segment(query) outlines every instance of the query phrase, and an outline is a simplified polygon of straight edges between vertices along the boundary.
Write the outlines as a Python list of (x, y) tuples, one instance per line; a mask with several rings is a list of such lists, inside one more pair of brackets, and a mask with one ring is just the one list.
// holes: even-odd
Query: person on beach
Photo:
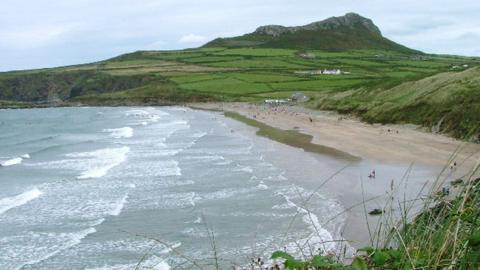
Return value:
[(310, 124), (311, 122), (312, 124), (313, 120), (310, 116), (309, 118)]
[(450, 170), (452, 171), (456, 169), (457, 165), (457, 164), (455, 160), (450, 166)]
[(368, 177), (371, 179), (375, 179), (376, 174), (374, 169), (369, 175)]

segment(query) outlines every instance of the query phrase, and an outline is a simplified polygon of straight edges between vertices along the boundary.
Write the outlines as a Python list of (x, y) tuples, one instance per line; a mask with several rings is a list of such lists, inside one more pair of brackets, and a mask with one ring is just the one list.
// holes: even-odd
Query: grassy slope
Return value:
[[(105, 61), (91, 64), (50, 69), (0, 73), (0, 100), (16, 101), (34, 101), (63, 100), (93, 104), (112, 105), (129, 104), (167, 104), (191, 101), (223, 100), (228, 101), (257, 101), (266, 98), (286, 98), (296, 91), (302, 91), (315, 98), (309, 105), (314, 107), (356, 113), (373, 122), (411, 122), (431, 126), (444, 117), (442, 129), (458, 137), (465, 137), (468, 131), (478, 123), (478, 85), (478, 69), (451, 72), (451, 66), (465, 64), (472, 66), (477, 65), (478, 59), (429, 55), (414, 55), (382, 50), (354, 50), (338, 52), (330, 52), (318, 50), (300, 51), (289, 49), (247, 48), (201, 48), (179, 51), (144, 51), (124, 55)], [(351, 72), (347, 75), (337, 76), (299, 74), (298, 72), (333, 68)]]
[(449, 131), (456, 137), (463, 137), (467, 135), (480, 133), (480, 68), (476, 67), (460, 72), (446, 72), (415, 81), (406, 82), (390, 88), (363, 89), (341, 93), (335, 92), (320, 94), (316, 104), (316, 108), (333, 109), (348, 112), (356, 112), (369, 122), (377, 122), (386, 123), (390, 122), (413, 123)]

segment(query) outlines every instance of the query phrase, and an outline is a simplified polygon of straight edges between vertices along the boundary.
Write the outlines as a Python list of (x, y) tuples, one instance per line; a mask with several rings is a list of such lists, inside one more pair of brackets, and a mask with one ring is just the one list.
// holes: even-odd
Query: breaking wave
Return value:
[(36, 188), (33, 189), (25, 192), (16, 196), (0, 199), (0, 214), (2, 214), (11, 209), (25, 204), (32, 200), (33, 200), (39, 197), (44, 193), (42, 192)]
[(133, 135), (133, 129), (130, 127), (122, 127), (124, 128), (108, 129), (104, 129), (103, 132), (109, 132), (111, 133), (110, 136), (117, 139), (124, 138), (131, 138)]

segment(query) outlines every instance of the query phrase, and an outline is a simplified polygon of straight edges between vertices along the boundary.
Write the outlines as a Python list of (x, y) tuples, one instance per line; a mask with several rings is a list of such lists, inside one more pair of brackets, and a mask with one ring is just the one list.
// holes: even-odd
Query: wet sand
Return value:
[[(461, 177), (478, 163), (480, 156), (480, 145), (460, 141), (441, 135), (429, 133), (413, 126), (387, 125), (370, 125), (357, 120), (329, 112), (314, 111), (299, 107), (290, 106), (272, 107), (243, 103), (208, 103), (204, 104), (192, 104), (191, 107), (203, 109), (237, 113), (247, 118), (281, 130), (293, 130), (312, 136), (312, 143), (334, 149), (362, 159), (353, 163), (344, 159), (342, 163), (331, 164), (329, 169), (323, 168), (321, 174), (318, 167), (326, 161), (322, 157), (318, 163), (304, 164), (304, 156), (298, 156), (287, 163), (297, 162), (303, 169), (297, 173), (299, 177), (310, 173), (313, 180), (316, 175), (324, 177), (326, 169), (333, 173), (345, 164), (346, 168), (321, 188), (320, 192), (337, 199), (344, 207), (348, 216), (342, 230), (342, 236), (357, 248), (371, 244), (369, 230), (373, 234), (379, 222), (385, 222), (380, 216), (372, 216), (365, 213), (377, 208), (385, 208), (390, 199), (389, 194), (395, 193), (395, 205), (398, 201), (411, 200), (427, 194), (437, 179), (441, 179), (443, 185), (456, 178)], [(446, 169), (441, 173), (453, 160), (457, 162), (457, 168), (453, 171)], [(367, 177), (372, 169), (376, 170), (378, 175), (374, 180)], [(397, 218), (400, 213), (392, 209), (391, 214)], [(311, 183), (313, 187), (320, 183)], [(335, 156), (329, 156), (335, 160)], [(415, 213), (411, 212), (410, 217)]]

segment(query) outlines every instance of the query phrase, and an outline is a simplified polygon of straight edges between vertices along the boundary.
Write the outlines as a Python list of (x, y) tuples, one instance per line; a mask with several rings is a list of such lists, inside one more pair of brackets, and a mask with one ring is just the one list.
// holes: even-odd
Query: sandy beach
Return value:
[(311, 110), (295, 106), (285, 106), (271, 107), (263, 105), (244, 103), (200, 103), (190, 105), (196, 108), (225, 111), (232, 111), (274, 127), (287, 130), (296, 130), (313, 136), (313, 143), (334, 148), (362, 158), (376, 160), (388, 163), (412, 163), (437, 167), (448, 166), (451, 161), (456, 161), (459, 169), (471, 169), (480, 158), (480, 144), (468, 143), (440, 134), (435, 134), (425, 131), (421, 128), (413, 125), (392, 125), (368, 124), (347, 116), (331, 112)]
[[(381, 220), (380, 216), (369, 216), (364, 213), (376, 208), (385, 208), (386, 203), (389, 199), (387, 193), (391, 193), (391, 187), (397, 186), (395, 193), (407, 199), (416, 199), (419, 193), (426, 194), (443, 168), (447, 167), (441, 178), (445, 180), (445, 184), (452, 180), (462, 176), (476, 165), (480, 158), (480, 145), (460, 141), (443, 135), (430, 133), (412, 125), (371, 125), (350, 117), (331, 112), (315, 111), (295, 106), (286, 106), (270, 107), (258, 104), (238, 103), (204, 103), (200, 104), (191, 104), (190, 107), (201, 109), (235, 112), (247, 117), (276, 128), (287, 130), (294, 130), (314, 136), (311, 142), (340, 150), (361, 158), (361, 162), (357, 163), (352, 170), (356, 172), (346, 176), (341, 176), (322, 187), (322, 191), (338, 199), (344, 206), (347, 211), (348, 215), (342, 235), (356, 248), (370, 244), (367, 221), (372, 231)], [(424, 176), (401, 179), (402, 175), (395, 168), (407, 168), (411, 165), (415, 169), (423, 172)], [(367, 176), (370, 168), (379, 170), (383, 175), (374, 180), (369, 180)], [(448, 168), (452, 162), (457, 162), (457, 168), (453, 171)], [(363, 205), (363, 200), (368, 201)]]

